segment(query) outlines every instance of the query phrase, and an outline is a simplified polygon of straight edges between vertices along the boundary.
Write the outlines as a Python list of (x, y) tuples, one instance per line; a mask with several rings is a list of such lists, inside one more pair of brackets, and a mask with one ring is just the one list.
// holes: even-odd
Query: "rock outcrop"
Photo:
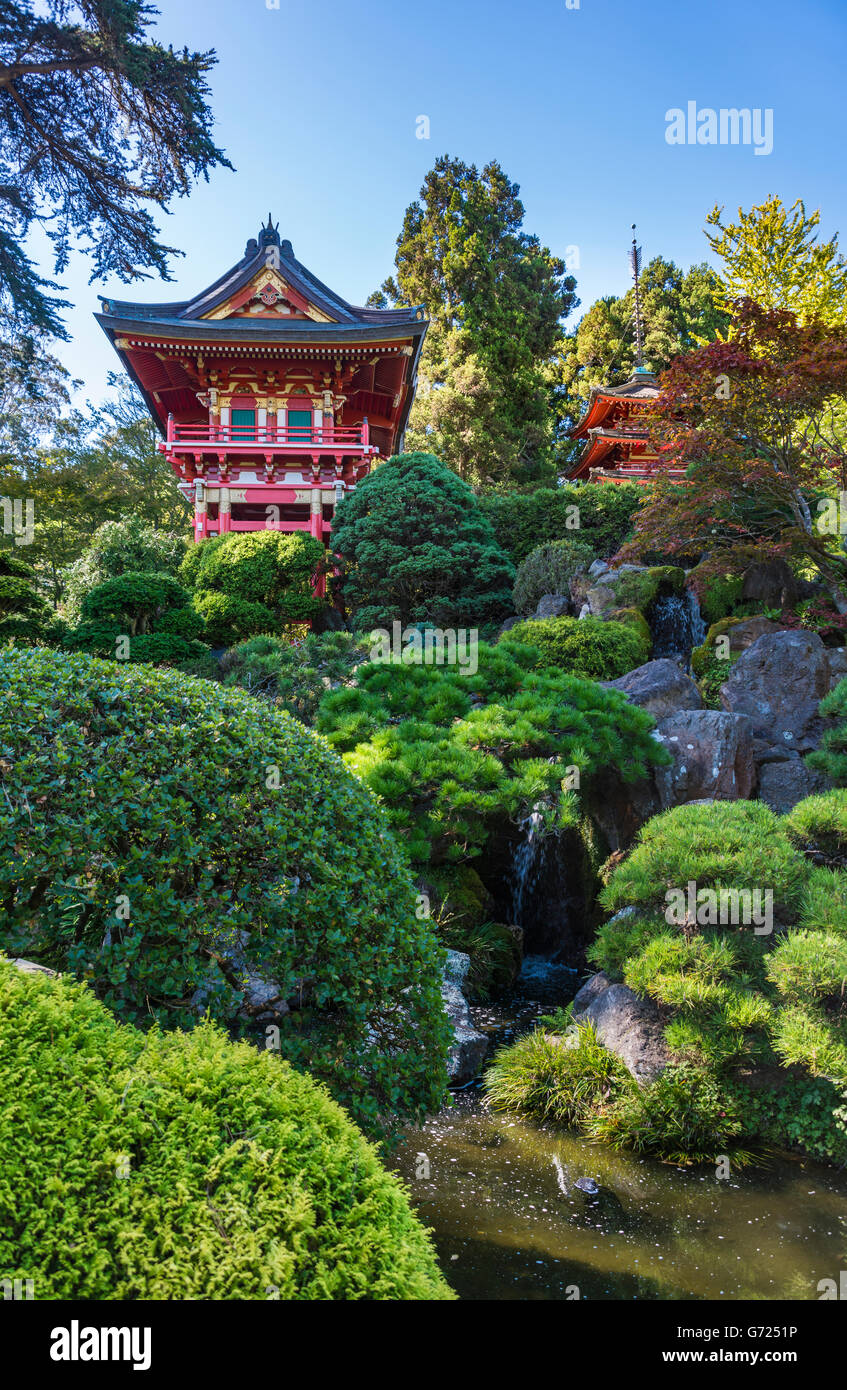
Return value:
[(680, 710), (700, 710), (703, 703), (697, 685), (675, 661), (665, 658), (647, 662), (615, 680), (603, 683), (607, 688), (616, 689), (625, 694), (630, 702), (646, 710), (658, 721)]
[(750, 716), (758, 760), (777, 760), (763, 756), (768, 749), (781, 748), (785, 756), (810, 751), (818, 744), (823, 725), (817, 706), (830, 689), (830, 669), (826, 649), (817, 633), (801, 631), (781, 631), (761, 636), (738, 657), (720, 691), (721, 702), (728, 712)]
[(690, 708), (680, 710), (659, 721), (656, 736), (674, 756), (673, 765), (655, 769), (654, 780), (663, 810), (693, 801), (706, 799), (731, 800), (750, 797), (756, 783), (756, 771), (753, 756), (753, 726), (749, 717), (715, 710)]
[(448, 950), (442, 986), (442, 997), (453, 1036), (448, 1052), (447, 1067), (450, 1084), (454, 1086), (462, 1086), (472, 1081), (478, 1076), (487, 1053), (489, 1044), (488, 1038), (473, 1027), (468, 1003), (462, 991), (470, 965), (470, 957), (466, 954)]

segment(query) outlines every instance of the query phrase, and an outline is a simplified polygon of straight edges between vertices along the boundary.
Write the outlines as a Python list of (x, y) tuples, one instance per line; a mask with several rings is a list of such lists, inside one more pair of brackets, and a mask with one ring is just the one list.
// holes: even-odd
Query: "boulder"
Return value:
[(767, 608), (793, 607), (798, 597), (797, 580), (791, 568), (784, 559), (776, 558), (771, 560), (754, 562), (743, 574), (742, 603), (756, 602)]
[(617, 1055), (640, 1085), (650, 1084), (664, 1071), (670, 1059), (670, 1053), (664, 1039), (662, 1018), (652, 1001), (638, 996), (624, 984), (612, 984), (603, 973), (587, 981), (574, 1000), (572, 1014), (575, 1023), (592, 1023), (598, 1038), (608, 1049)]
[(488, 1050), (489, 1042), (487, 1036), (474, 1029), (468, 1003), (462, 991), (470, 965), (470, 957), (463, 953), (448, 950), (442, 986), (442, 996), (446, 1014), (454, 1037), (448, 1051), (447, 1067), (450, 1084), (454, 1086), (462, 1086), (472, 1081), (478, 1076)]
[(785, 814), (806, 797), (825, 790), (829, 785), (828, 779), (807, 767), (803, 759), (796, 756), (787, 760), (767, 762), (760, 764), (758, 772), (759, 780), (759, 799), (764, 802), (778, 815)]
[(767, 749), (782, 748), (784, 757), (809, 751), (817, 745), (824, 724), (817, 711), (819, 703), (830, 687), (830, 669), (826, 649), (817, 633), (802, 631), (780, 631), (761, 636), (739, 656), (720, 692), (721, 702), (727, 712), (748, 715), (752, 721), (758, 759), (775, 760), (767, 757)]
[(41, 973), (51, 977), (56, 976), (57, 972), (47, 967), (23, 958), (12, 958), (10, 963), (22, 973), (37, 974)]
[(615, 590), (604, 583), (590, 588), (587, 592), (583, 609), (580, 613), (580, 617), (587, 616), (603, 617), (612, 608), (619, 606)]
[(729, 641), (729, 651), (734, 655), (744, 651), (763, 635), (774, 633), (785, 630), (780, 628), (778, 624), (760, 616), (740, 620), (727, 627), (725, 634)]
[(827, 657), (830, 675), (830, 689), (834, 689), (843, 679), (847, 678), (847, 648), (827, 649)]
[(703, 703), (697, 685), (675, 661), (665, 658), (650, 661), (615, 680), (602, 683), (609, 688), (622, 691), (633, 704), (645, 709), (657, 720), (661, 719), (680, 709), (692, 710), (701, 709)]
[(597, 559), (589, 567), (587, 573), (593, 579), (597, 580), (611, 573), (611, 568), (605, 560)]
[(509, 632), (512, 628), (527, 620), (519, 615), (509, 616), (501, 625), (498, 636), (502, 636)]
[(677, 711), (658, 723), (656, 735), (675, 758), (672, 765), (655, 769), (654, 778), (662, 809), (704, 799), (731, 800), (749, 797), (755, 785), (756, 775), (753, 754), (753, 728), (751, 720), (745, 715), (707, 709), (685, 709)]
[(567, 596), (552, 593), (543, 595), (539, 601), (535, 614), (535, 619), (543, 619), (568, 615), (570, 611), (570, 602)]

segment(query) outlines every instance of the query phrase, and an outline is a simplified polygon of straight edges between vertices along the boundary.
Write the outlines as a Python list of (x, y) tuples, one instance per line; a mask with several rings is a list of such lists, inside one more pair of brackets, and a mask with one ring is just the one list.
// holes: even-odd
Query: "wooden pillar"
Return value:
[(231, 512), (230, 489), (221, 485), (219, 497), (219, 534), (223, 534), (228, 533), (231, 529)]
[(194, 536), (195, 543), (205, 539), (208, 534), (208, 526), (207, 505), (203, 480), (198, 478), (194, 481), (195, 501), (195, 513)]

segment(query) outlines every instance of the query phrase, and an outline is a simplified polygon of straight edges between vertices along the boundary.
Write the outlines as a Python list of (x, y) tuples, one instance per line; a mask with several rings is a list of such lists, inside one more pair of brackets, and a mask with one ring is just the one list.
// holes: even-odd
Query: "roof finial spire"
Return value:
[(270, 246), (280, 246), (280, 241), (278, 224), (274, 225), (272, 216), (269, 212), (268, 223), (262, 226), (260, 231), (258, 240), (260, 249), (265, 249)]
[(630, 258), (635, 290), (635, 323), (636, 345), (636, 371), (643, 370), (643, 337), (641, 311), (639, 278), (641, 267), (641, 248), (636, 245), (636, 224), (632, 224), (633, 237)]

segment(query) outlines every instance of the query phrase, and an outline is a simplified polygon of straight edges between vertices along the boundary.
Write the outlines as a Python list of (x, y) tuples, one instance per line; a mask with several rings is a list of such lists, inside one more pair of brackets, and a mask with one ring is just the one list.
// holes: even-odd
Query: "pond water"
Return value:
[[(454, 1104), (418, 1130), (407, 1130), (394, 1162), (424, 1223), (432, 1228), (445, 1277), (460, 1296), (469, 1299), (565, 1300), (578, 1297), (591, 1300), (818, 1299), (818, 1280), (837, 1277), (847, 1265), (847, 1173), (786, 1155), (773, 1155), (766, 1169), (741, 1170), (721, 1180), (712, 1168), (681, 1169), (628, 1155), (520, 1119), (486, 1111), (478, 1087), (455, 1094)], [(575, 973), (528, 960), (519, 991), (495, 1006), (473, 1009), (476, 1026), (492, 1035), (492, 1051), (575, 991)], [(580, 1178), (594, 1179), (598, 1193), (585, 1193), (575, 1185)]]

